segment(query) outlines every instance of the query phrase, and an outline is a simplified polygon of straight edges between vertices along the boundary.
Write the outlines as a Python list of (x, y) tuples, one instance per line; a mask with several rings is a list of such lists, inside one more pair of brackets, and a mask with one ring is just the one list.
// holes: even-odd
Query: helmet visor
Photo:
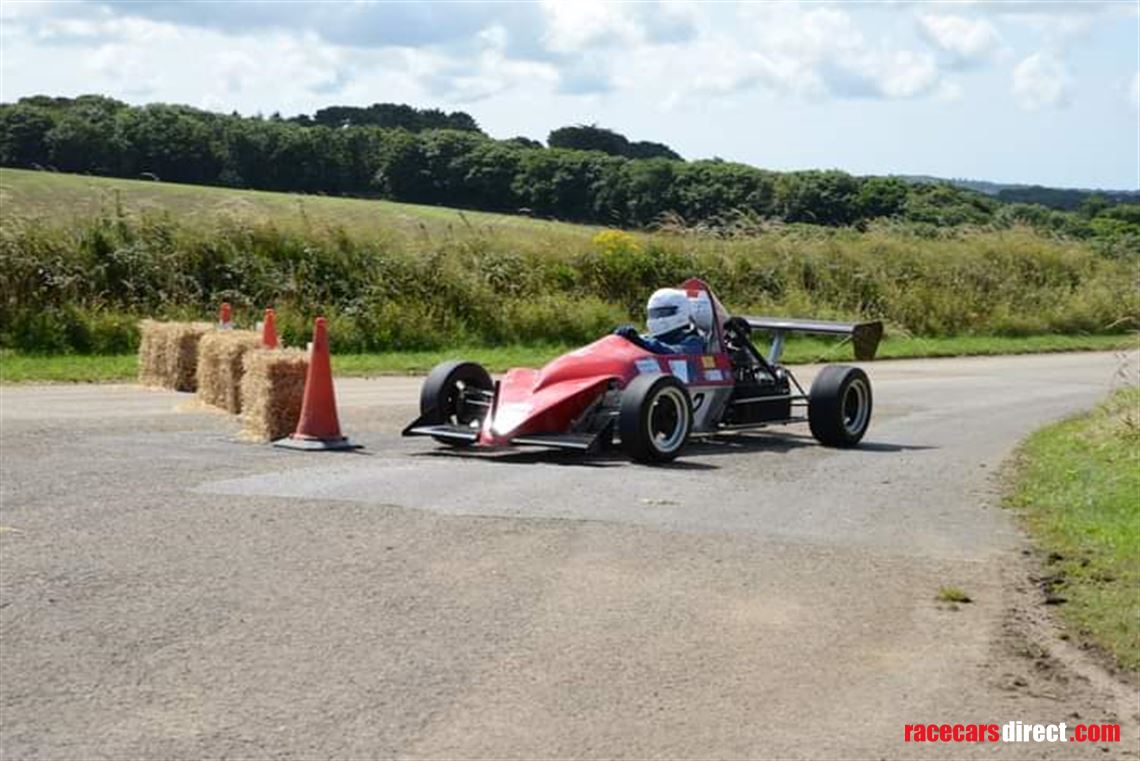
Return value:
[(655, 319), (674, 316), (678, 313), (678, 307), (675, 305), (669, 305), (671, 306), (655, 307), (648, 309), (648, 317), (651, 319)]

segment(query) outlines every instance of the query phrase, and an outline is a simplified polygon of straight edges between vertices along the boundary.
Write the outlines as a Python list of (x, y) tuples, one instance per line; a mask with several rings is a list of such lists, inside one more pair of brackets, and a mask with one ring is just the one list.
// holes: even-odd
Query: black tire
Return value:
[(684, 447), (692, 428), (693, 417), (691, 400), (685, 386), (671, 375), (650, 374), (637, 376), (625, 388), (621, 397), (618, 421), (618, 427), (623, 449), (636, 461), (647, 463), (663, 463), (675, 459)]
[[(473, 395), (486, 404), (468, 403), (466, 391), (472, 389), (492, 393), (494, 386), (489, 373), (478, 363), (463, 361), (449, 361), (437, 365), (431, 372), (422, 386), (420, 400), (421, 421), (429, 425), (453, 425), (468, 426), (477, 431), (489, 410), (490, 394)], [(467, 446), (472, 443), (439, 437), (434, 437), (438, 442), (451, 446)]]
[(870, 423), (872, 408), (871, 386), (867, 375), (859, 368), (841, 365), (829, 365), (824, 367), (816, 377), (810, 389), (808, 411), (809, 422), (812, 435), (823, 445), (835, 447), (853, 447), (862, 439)]

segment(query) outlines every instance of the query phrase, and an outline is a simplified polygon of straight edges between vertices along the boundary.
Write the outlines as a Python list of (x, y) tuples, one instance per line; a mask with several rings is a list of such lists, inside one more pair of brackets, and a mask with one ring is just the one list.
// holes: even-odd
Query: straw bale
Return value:
[(261, 336), (253, 331), (231, 330), (220, 330), (207, 333), (199, 341), (197, 372), (197, 397), (203, 402), (235, 414), (241, 412), (241, 380), (243, 372), (243, 357), (245, 353), (261, 346)]
[(196, 387), (196, 377), (199, 339), (213, 328), (208, 322), (163, 322), (145, 320), (140, 323), (139, 380), (143, 385), (154, 386), (181, 391), (194, 391)]
[(165, 373), (163, 358), (163, 346), (165, 342), (165, 335), (161, 330), (161, 323), (148, 319), (140, 322), (140, 339), (138, 361), (138, 379), (141, 384), (147, 386), (157, 386), (162, 385), (162, 379)]
[(269, 441), (285, 437), (295, 431), (300, 416), (308, 367), (308, 353), (300, 349), (257, 349), (244, 355), (244, 374), (241, 385), (243, 437), (258, 441)]

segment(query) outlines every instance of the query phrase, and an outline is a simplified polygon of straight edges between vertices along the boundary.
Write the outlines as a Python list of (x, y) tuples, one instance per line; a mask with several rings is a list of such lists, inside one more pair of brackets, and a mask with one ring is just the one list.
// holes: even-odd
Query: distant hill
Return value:
[(1036, 185), (1002, 183), (962, 178), (942, 178), (924, 175), (892, 175), (903, 181), (912, 184), (947, 184), (985, 194), (1009, 203), (1036, 203), (1047, 207), (1066, 210), (1075, 210), (1091, 196), (1098, 196), (1111, 203), (1140, 203), (1140, 191), (1080, 188), (1055, 188)]

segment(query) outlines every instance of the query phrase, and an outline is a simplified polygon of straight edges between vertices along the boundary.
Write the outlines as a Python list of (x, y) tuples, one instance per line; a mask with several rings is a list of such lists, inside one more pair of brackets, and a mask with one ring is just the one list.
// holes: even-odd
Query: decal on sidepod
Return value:
[(681, 360), (669, 360), (670, 371), (684, 383), (689, 383), (690, 379), (689, 368), (687, 360), (679, 359)]

